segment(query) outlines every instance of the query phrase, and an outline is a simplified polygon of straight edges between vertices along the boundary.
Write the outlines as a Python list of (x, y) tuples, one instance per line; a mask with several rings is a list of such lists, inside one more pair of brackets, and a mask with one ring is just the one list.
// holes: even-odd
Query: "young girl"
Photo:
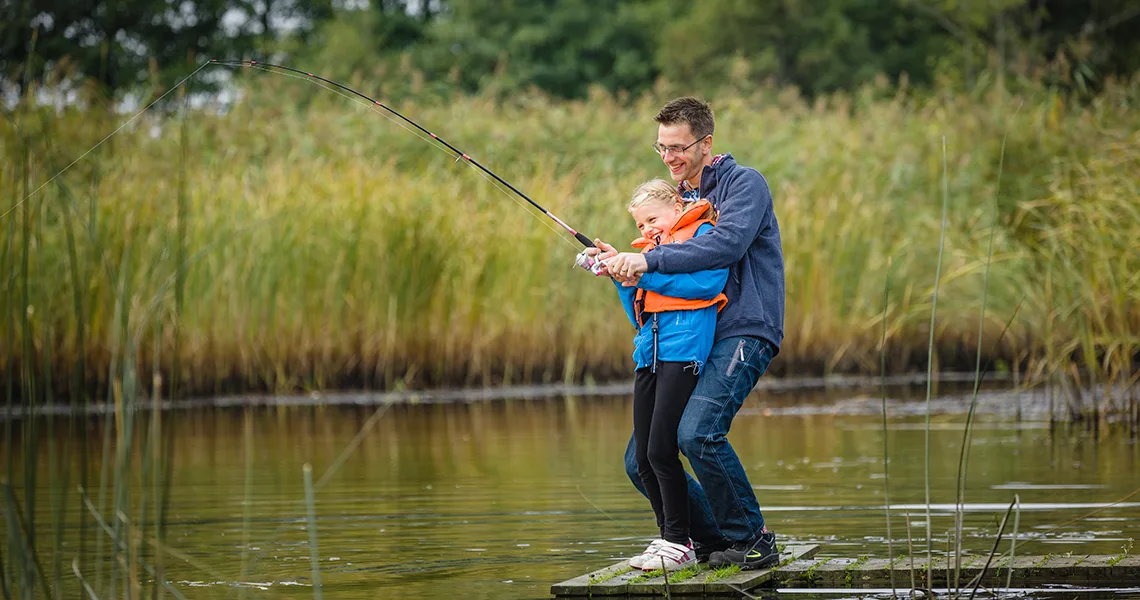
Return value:
[[(633, 285), (614, 282), (630, 319), (637, 331), (633, 356), (636, 363), (633, 416), (638, 471), (662, 536), (651, 543), (643, 553), (630, 559), (630, 566), (646, 570), (683, 568), (697, 561), (689, 534), (689, 512), (685, 472), (678, 455), (677, 426), (712, 347), (718, 311), (728, 303), (723, 291), (727, 280), (728, 268), (681, 274), (646, 273)], [(644, 253), (661, 244), (680, 243), (713, 228), (714, 212), (707, 200), (684, 203), (673, 184), (656, 178), (637, 187), (628, 208), (643, 236), (632, 243)]]

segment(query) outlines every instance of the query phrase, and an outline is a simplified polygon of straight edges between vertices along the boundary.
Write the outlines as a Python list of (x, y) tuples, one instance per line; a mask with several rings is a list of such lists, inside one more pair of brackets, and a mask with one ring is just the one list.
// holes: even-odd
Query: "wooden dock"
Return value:
[(557, 598), (585, 597), (668, 596), (740, 597), (740, 593), (762, 587), (807, 588), (889, 588), (893, 585), (898, 589), (927, 588), (946, 588), (948, 583), (955, 587), (972, 587), (974, 580), (985, 570), (981, 585), (992, 589), (1005, 586), (1008, 577), (1012, 586), (1021, 588), (1055, 584), (1095, 587), (1140, 585), (1140, 555), (1101, 556), (1097, 555), (1019, 556), (1012, 560), (994, 558), (986, 568), (987, 556), (963, 556), (956, 582), (954, 560), (936, 556), (931, 565), (931, 581), (927, 581), (926, 557), (900, 557), (893, 560), (870, 558), (814, 558), (820, 549), (820, 545), (792, 545), (782, 549), (780, 565), (776, 568), (746, 571), (731, 569), (711, 570), (705, 565), (669, 574), (668, 582), (661, 572), (645, 572), (629, 567), (626, 559), (601, 569), (552, 586), (551, 593)]

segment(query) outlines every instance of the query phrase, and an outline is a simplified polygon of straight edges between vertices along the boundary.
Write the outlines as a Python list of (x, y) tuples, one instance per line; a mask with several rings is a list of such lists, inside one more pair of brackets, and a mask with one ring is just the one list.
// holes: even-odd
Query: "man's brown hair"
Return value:
[(688, 123), (693, 134), (698, 140), (714, 133), (714, 118), (712, 109), (704, 102), (694, 97), (687, 96), (674, 99), (665, 104), (653, 119), (660, 124), (667, 125), (673, 125), (681, 123)]

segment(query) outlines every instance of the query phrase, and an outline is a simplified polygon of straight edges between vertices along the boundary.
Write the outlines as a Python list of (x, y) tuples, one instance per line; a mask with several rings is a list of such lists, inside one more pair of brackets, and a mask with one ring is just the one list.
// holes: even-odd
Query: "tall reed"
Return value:
[[(65, 187), (87, 180), (88, 214), (72, 211), (81, 236), (52, 210), (38, 223), (42, 244), (28, 254), (28, 287), (84, 301), (37, 307), (40, 322), (50, 322), (52, 367), (61, 392), (73, 386), (79, 363), (86, 390), (110, 390), (117, 337), (124, 326), (137, 332), (138, 370), (168, 374), (170, 396), (249, 390), (291, 391), (335, 387), (418, 387), (602, 379), (627, 376), (631, 330), (611, 326), (618, 305), (605, 283), (569, 266), (577, 248), (530, 211), (467, 167), (373, 113), (332, 94), (316, 94), (302, 111), (290, 101), (310, 92), (301, 82), (257, 74), (245, 101), (218, 114), (207, 109), (191, 111), (181, 121), (148, 112), (39, 193), (46, 207), (59, 206)], [(1140, 118), (1128, 109), (1140, 96), (1137, 83), (1114, 83), (1090, 106), (1071, 105), (1047, 87), (1015, 97), (999, 91), (922, 95), (877, 87), (808, 102), (780, 90), (712, 99), (719, 119), (715, 147), (762, 171), (771, 183), (784, 242), (789, 300), (777, 375), (879, 371), (880, 333), (885, 317), (889, 371), (972, 367), (979, 347), (1036, 386), (1056, 378), (1111, 384), (1109, 392), (1134, 385), (1139, 284), (1129, 242), (1140, 234), (1135, 206)], [(577, 228), (621, 246), (636, 234), (622, 200), (639, 181), (664, 174), (651, 149), (654, 110), (667, 98), (650, 95), (624, 103), (600, 94), (578, 103), (528, 95), (502, 100), (477, 96), (395, 106), (466, 150)], [(48, 158), (29, 166), (29, 179), (39, 183), (104, 137), (111, 125), (68, 107), (52, 114), (32, 144)], [(945, 131), (950, 194), (943, 273), (932, 283), (940, 218), (929, 200), (940, 195), (940, 156), (924, 142)], [(992, 132), (1008, 128), (1006, 192), (999, 203), (996, 232), (986, 219), (1001, 142)], [(22, 328), (1, 348), (12, 359), (2, 375), (11, 380), (36, 359)], [(884, 317), (878, 306), (888, 257), (894, 257), (898, 296)], [(1106, 410), (1129, 406), (1120, 392), (1096, 401)], [(1025, 300), (1006, 342), (995, 343), (1004, 323)], [(939, 322), (930, 328), (931, 290), (939, 284)], [(69, 243), (89, 267), (75, 271)], [(988, 292), (978, 275), (991, 263)], [(5, 121), (0, 132), (6, 142), (16, 135)], [(5, 282), (4, 294), (19, 293), (18, 282)], [(163, 315), (163, 327), (149, 327), (156, 310)]]

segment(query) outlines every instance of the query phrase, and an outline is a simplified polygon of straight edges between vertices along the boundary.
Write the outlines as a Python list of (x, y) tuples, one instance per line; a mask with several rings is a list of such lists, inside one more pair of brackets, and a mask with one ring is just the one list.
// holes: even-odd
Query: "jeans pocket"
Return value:
[(726, 370), (725, 375), (726, 377), (730, 377), (736, 368), (738, 363), (745, 360), (744, 348), (745, 344), (745, 339), (740, 339), (734, 352), (733, 353), (732, 358)]

